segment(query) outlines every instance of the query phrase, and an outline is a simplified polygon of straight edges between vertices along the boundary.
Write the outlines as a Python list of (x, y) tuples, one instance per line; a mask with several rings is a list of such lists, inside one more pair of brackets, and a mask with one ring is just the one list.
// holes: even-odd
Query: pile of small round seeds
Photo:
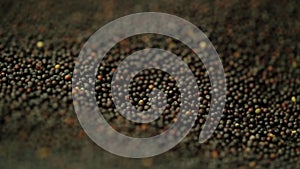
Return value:
[[(178, 99), (180, 95), (174, 78), (165, 72), (154, 69), (144, 70), (134, 77), (129, 87), (128, 99), (137, 109), (146, 110), (151, 106), (148, 99), (149, 93), (155, 88), (162, 89), (167, 95), (167, 108), (159, 119), (149, 124), (139, 124), (128, 121), (117, 112), (111, 97), (110, 84), (113, 74), (121, 60), (135, 51), (151, 47), (168, 50), (182, 58), (195, 75), (200, 93), (199, 99), (201, 103), (196, 123), (191, 132), (180, 144), (170, 151), (174, 166), (181, 162), (176, 158), (197, 159), (213, 160), (214, 168), (295, 168), (299, 166), (300, 148), (300, 82), (299, 27), (297, 2), (287, 3), (283, 0), (278, 6), (270, 1), (259, 2), (254, 0), (250, 2), (237, 2), (228, 4), (217, 1), (212, 3), (194, 3), (165, 8), (165, 12), (177, 14), (189, 19), (204, 31), (220, 55), (225, 71), (227, 84), (226, 103), (221, 120), (213, 136), (203, 144), (198, 144), (198, 137), (210, 108), (211, 88), (208, 75), (202, 62), (183, 44), (171, 38), (153, 34), (131, 37), (122, 41), (112, 48), (99, 67), (95, 85), (97, 103), (104, 116), (115, 129), (124, 134), (137, 137), (149, 137), (162, 132), (177, 121), (176, 115), (179, 111), (180, 103)], [(8, 12), (8, 17), (3, 20), (3, 26), (0, 31), (0, 143), (14, 140), (31, 148), (40, 159), (47, 159), (55, 151), (79, 151), (91, 143), (82, 138), (87, 138), (76, 117), (72, 101), (72, 82), (73, 72), (81, 47), (87, 39), (98, 27), (86, 28), (87, 23), (106, 20), (102, 17), (83, 19), (92, 15), (88, 12), (97, 11), (91, 6), (85, 6), (82, 14), (72, 13), (57, 27), (53, 27), (60, 15), (54, 10), (51, 15), (36, 12), (47, 3), (36, 6), (36, 10), (22, 10), (18, 8), (31, 9), (24, 4), (19, 6), (8, 3), (5, 7), (13, 6), (11, 11), (1, 10), (1, 16)], [(145, 159), (142, 166), (150, 168), (156, 163)], [(0, 146), (0, 157), (5, 156), (4, 146)], [(122, 13), (120, 9), (119, 16), (139, 11), (138, 10)], [(29, 16), (27, 22), (23, 22), (21, 16)], [(208, 46), (201, 42), (200, 47), (204, 49)], [(200, 163), (191, 166), (199, 168)], [(83, 23), (79, 23), (78, 18), (82, 18)], [(32, 14), (23, 13), (27, 11), (32, 11)], [(33, 27), (37, 23), (38, 30)], [(24, 14), (19, 16), (17, 12)], [(51, 19), (53, 14), (55, 19)]]

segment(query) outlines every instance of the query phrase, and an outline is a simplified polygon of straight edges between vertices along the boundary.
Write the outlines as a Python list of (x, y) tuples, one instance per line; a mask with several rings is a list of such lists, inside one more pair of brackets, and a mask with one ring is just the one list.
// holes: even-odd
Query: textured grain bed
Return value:
[[(132, 1), (123, 2), (119, 1), (102, 2), (89, 0), (84, 2), (76, 0), (67, 2), (49, 1), (7, 1), (0, 1), (0, 115), (0, 168), (6, 169), (17, 168), (104, 168), (111, 169), (122, 168), (198, 168), (221, 169), (236, 168), (240, 169), (261, 168), (297, 169), (300, 165), (300, 100), (299, 9), (299, 1), (272, 1), (266, 0), (236, 1), (232, 0), (218, 1), (155, 1), (139, 3)], [(77, 119), (73, 108), (72, 97), (72, 84), (73, 70), (81, 47), (92, 33), (109, 21), (128, 14), (146, 11), (153, 11), (169, 13), (187, 19), (203, 30), (214, 45), (222, 61), (226, 75), (227, 85), (227, 96), (224, 114), (212, 138), (203, 144), (198, 144), (197, 139), (209, 107), (210, 93), (210, 84), (204, 66), (186, 46), (175, 40), (157, 35), (141, 35), (126, 39), (115, 46), (104, 60), (108, 63), (99, 67), (95, 89), (98, 91), (97, 98), (100, 109), (108, 111), (103, 115), (116, 130), (131, 136), (142, 137), (154, 135), (164, 130), (166, 126), (174, 121), (177, 104), (173, 104), (178, 98), (178, 89), (174, 87), (175, 83), (169, 75), (159, 70), (144, 71), (134, 78), (130, 91), (133, 97), (147, 96), (147, 92), (141, 92), (138, 85), (151, 89), (157, 85), (169, 94), (167, 115), (148, 125), (129, 123), (117, 113), (109, 95), (111, 77), (121, 59), (138, 50), (149, 47), (157, 47), (166, 49), (180, 56), (193, 71), (197, 79), (202, 104), (197, 121), (191, 133), (178, 145), (170, 151), (156, 157), (144, 159), (130, 159), (118, 157), (110, 154), (96, 145), (86, 136)], [(140, 98), (131, 100), (139, 109), (147, 109), (147, 101)], [(142, 83), (138, 82), (146, 77), (148, 77)]]

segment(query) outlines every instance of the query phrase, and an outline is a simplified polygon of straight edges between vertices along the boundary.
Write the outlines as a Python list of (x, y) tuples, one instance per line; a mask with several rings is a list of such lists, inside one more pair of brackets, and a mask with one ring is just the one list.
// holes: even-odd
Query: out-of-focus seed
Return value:
[(44, 46), (44, 42), (42, 41), (38, 41), (36, 44), (36, 45), (38, 48), (42, 48)]

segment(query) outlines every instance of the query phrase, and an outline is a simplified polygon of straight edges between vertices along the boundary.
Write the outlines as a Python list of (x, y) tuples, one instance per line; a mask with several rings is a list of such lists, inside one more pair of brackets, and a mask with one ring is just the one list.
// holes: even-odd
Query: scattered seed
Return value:
[(296, 103), (296, 97), (294, 96), (292, 96), (291, 101), (294, 103)]
[(149, 84), (149, 89), (153, 89), (154, 87), (155, 86), (151, 84), (150, 86)]
[(38, 41), (36, 44), (36, 45), (38, 48), (42, 48), (44, 46), (44, 42), (42, 41)]
[(60, 69), (60, 65), (58, 64), (56, 64), (55, 67), (55, 69)]
[(139, 100), (138, 104), (140, 105), (144, 105), (144, 100)]
[(65, 80), (69, 80), (73, 77), (69, 74), (65, 76), (64, 78)]
[(217, 150), (213, 150), (211, 154), (212, 158), (218, 158), (219, 156), (219, 154)]
[(200, 43), (200, 48), (205, 49), (207, 45), (208, 44), (204, 41), (203, 41), (201, 42)]
[(101, 81), (103, 78), (103, 76), (102, 75), (98, 75), (97, 78), (97, 79)]
[(260, 114), (261, 113), (261, 109), (259, 108), (258, 107), (255, 111), (256, 114)]

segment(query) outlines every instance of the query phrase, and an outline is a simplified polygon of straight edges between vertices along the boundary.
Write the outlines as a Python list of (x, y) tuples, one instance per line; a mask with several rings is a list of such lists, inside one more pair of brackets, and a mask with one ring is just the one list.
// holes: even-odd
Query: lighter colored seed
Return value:
[(189, 111), (188, 111), (184, 114), (189, 115), (192, 113)]
[(69, 75), (67, 75), (63, 78), (66, 80), (70, 80), (72, 76), (68, 74)]
[(213, 150), (211, 154), (212, 157), (214, 158), (218, 158), (219, 154), (217, 150)]
[(271, 133), (269, 133), (268, 136), (272, 138), (276, 136), (275, 135)]
[(261, 113), (261, 109), (259, 108), (258, 107), (255, 111), (256, 115), (257, 114)]
[(142, 124), (141, 127), (142, 130), (146, 130), (147, 129), (147, 125), (146, 124)]
[(154, 87), (155, 86), (151, 84), (150, 86), (149, 84), (149, 89), (153, 89)]
[(240, 57), (240, 53), (236, 51), (236, 52), (233, 53), (234, 58), (239, 58)]
[(42, 41), (38, 41), (36, 44), (36, 45), (38, 48), (42, 48), (44, 46), (44, 42)]
[(254, 134), (253, 136), (252, 134), (249, 139), (252, 140), (256, 139), (255, 138)]
[(60, 69), (60, 65), (58, 63), (56, 66), (55, 64), (55, 69)]
[(98, 75), (97, 78), (98, 80), (102, 80), (103, 78), (103, 76), (102, 75)]
[(140, 105), (144, 105), (144, 101), (143, 100), (139, 100), (138, 104)]
[(202, 41), (201, 43), (200, 41), (200, 48), (205, 49), (207, 45), (206, 42)]
[(294, 96), (292, 96), (291, 101), (294, 103), (296, 103), (296, 97)]

